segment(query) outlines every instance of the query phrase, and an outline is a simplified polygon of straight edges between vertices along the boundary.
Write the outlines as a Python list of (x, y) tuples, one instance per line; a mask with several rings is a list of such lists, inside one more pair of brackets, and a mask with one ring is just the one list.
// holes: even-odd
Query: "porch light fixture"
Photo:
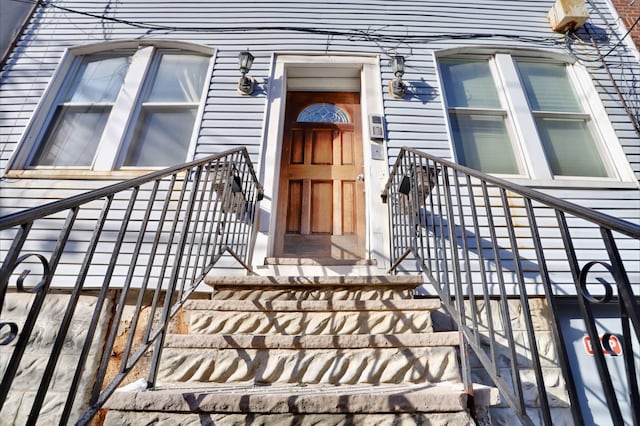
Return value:
[(241, 73), (241, 77), (238, 83), (238, 92), (244, 95), (250, 95), (254, 90), (255, 85), (255, 81), (252, 76), (247, 75), (251, 68), (254, 58), (254, 56), (248, 51), (243, 51), (238, 54), (239, 64), (239, 68)]
[(401, 99), (405, 97), (406, 93), (406, 86), (402, 79), (404, 73), (405, 57), (397, 55), (391, 58), (392, 67), (394, 72), (395, 78), (389, 82), (389, 94), (393, 97), (397, 99)]

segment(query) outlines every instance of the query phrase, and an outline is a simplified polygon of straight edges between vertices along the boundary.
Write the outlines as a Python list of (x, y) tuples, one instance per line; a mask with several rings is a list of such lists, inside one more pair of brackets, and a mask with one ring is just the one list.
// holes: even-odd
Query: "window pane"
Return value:
[(519, 172), (512, 146), (505, 124), (505, 119), (501, 116), (454, 114), (450, 114), (454, 142), (456, 146), (460, 163), (467, 166), (487, 173), (518, 174)]
[(207, 71), (209, 62), (209, 57), (191, 55), (169, 54), (163, 54), (161, 60), (152, 88), (147, 100), (150, 102), (198, 102), (201, 97), (203, 85)]
[(575, 176), (608, 177), (607, 173), (593, 138), (584, 120), (547, 118), (537, 118), (536, 121), (547, 159), (554, 175)]
[(79, 166), (90, 167), (109, 114), (109, 108), (84, 108), (80, 111), (67, 107), (62, 107), (57, 114), (43, 144), (32, 162), (30, 166)]
[(320, 103), (307, 106), (298, 116), (296, 122), (314, 122), (337, 123), (346, 123), (350, 122), (347, 113), (334, 104)]
[(114, 102), (119, 92), (122, 85), (131, 60), (129, 56), (117, 57), (93, 57), (89, 56), (84, 61), (73, 85), (67, 96), (66, 101), (87, 103), (90, 102)]
[(163, 167), (181, 163), (185, 161), (191, 137), (196, 115), (196, 111), (192, 109), (178, 110), (157, 110), (143, 112), (136, 127), (135, 134), (124, 162), (124, 166)]
[(487, 60), (464, 60), (449, 59), (441, 61), (441, 68), (448, 107), (496, 108), (501, 108), (494, 80)]
[(518, 62), (518, 68), (522, 77), (524, 87), (532, 110), (539, 111), (576, 112), (582, 112), (582, 109), (573, 90), (567, 74), (566, 66), (562, 64), (523, 62)]

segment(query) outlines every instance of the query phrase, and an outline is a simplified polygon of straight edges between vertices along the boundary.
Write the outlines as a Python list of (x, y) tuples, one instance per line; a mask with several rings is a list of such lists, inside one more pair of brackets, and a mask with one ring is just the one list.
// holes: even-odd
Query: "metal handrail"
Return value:
[[(552, 408), (558, 412), (564, 403), (576, 424), (585, 424), (591, 414), (582, 389), (578, 389), (575, 382), (579, 369), (572, 357), (576, 356), (565, 340), (565, 331), (560, 323), (561, 304), (568, 294), (574, 294), (588, 335), (591, 343), (599, 390), (609, 411), (611, 424), (640, 423), (640, 394), (634, 355), (640, 333), (640, 314), (637, 283), (632, 286), (628, 273), (640, 275), (638, 260), (640, 226), (468, 168), (410, 148), (402, 148), (381, 197), (389, 207), (392, 270), (419, 271), (424, 274), (459, 330), (463, 344), (460, 351), (463, 381), (469, 394), (473, 394), (470, 356), (475, 357), (508, 405), (524, 425), (537, 424), (531, 413), (537, 410), (540, 421), (547, 426), (553, 424)], [(596, 324), (593, 310), (603, 304), (619, 307), (620, 328), (615, 335)], [(548, 330), (540, 330), (541, 325), (533, 322), (530, 296), (540, 295), (547, 309)], [(619, 355), (624, 363), (623, 393), (615, 388), (607, 359)], [(553, 389), (557, 393), (552, 399), (544, 374), (553, 369), (561, 370), (565, 389)], [(518, 303), (521, 311), (517, 324), (512, 324), (513, 302)], [(550, 333), (551, 346), (540, 342), (540, 333)], [(525, 394), (525, 387), (534, 387), (535, 399)], [(581, 237), (591, 250), (576, 246)]]
[[(630, 222), (584, 207), (527, 187), (484, 173), (408, 147), (403, 147), (402, 152), (410, 153), (414, 155), (428, 159), (437, 163), (442, 167), (446, 167), (496, 186), (548, 206), (565, 212), (565, 213), (580, 217), (593, 223), (616, 231), (636, 239), (640, 239), (640, 226)], [(390, 176), (382, 195), (384, 199), (390, 191), (393, 182)], [(397, 160), (392, 169), (391, 176), (397, 173), (401, 164)]]
[[(0, 239), (11, 241), (9, 249), (2, 252), (3, 258), (0, 270), (0, 345), (12, 348), (0, 385), (0, 411), (14, 390), (11, 386), (18, 375), (24, 374), (26, 357), (34, 340), (43, 340), (35, 329), (53, 296), (49, 288), (74, 282), (64, 312), (57, 320), (57, 332), (26, 422), (34, 425), (39, 419), (46, 399), (53, 398), (49, 388), (61, 365), (62, 352), (72, 335), (73, 325), (82, 324), (81, 349), (71, 354), (75, 365), (61, 411), (45, 414), (60, 424), (87, 424), (132, 370), (148, 361), (147, 387), (155, 386), (163, 344), (171, 319), (218, 261), (226, 255), (248, 270), (256, 229), (257, 206), (264, 193), (245, 148), (237, 148), (199, 160), (176, 166), (28, 210), (0, 217)], [(8, 316), (5, 304), (14, 293), (34, 293), (28, 314), (20, 321)], [(81, 297), (93, 288), (97, 293), (90, 318), (79, 318), (77, 311)], [(28, 285), (31, 269), (40, 269), (41, 277), (37, 283)], [(124, 309), (132, 296), (136, 299), (133, 312), (129, 314)], [(116, 349), (120, 352), (120, 362), (113, 361)], [(98, 259), (102, 255), (108, 258), (107, 262)]]

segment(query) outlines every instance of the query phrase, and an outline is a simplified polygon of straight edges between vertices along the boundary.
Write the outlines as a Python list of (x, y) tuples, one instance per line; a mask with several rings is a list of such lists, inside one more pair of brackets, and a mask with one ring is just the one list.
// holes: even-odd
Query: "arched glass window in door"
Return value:
[(297, 122), (335, 123), (349, 123), (350, 121), (348, 114), (336, 105), (327, 103), (317, 103), (309, 106), (300, 113), (297, 118)]

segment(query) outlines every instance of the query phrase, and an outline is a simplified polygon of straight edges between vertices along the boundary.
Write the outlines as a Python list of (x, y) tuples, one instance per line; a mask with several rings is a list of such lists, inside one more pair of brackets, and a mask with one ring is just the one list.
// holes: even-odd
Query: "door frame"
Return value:
[[(291, 213), (290, 182), (295, 181), (301, 182), (299, 208), (294, 215), (299, 221), (299, 230), (291, 235), (287, 230), (289, 222), (283, 213), (277, 214), (274, 254), (284, 257), (298, 257), (296, 253), (303, 253), (315, 259), (363, 259), (365, 254), (366, 229), (365, 186), (360, 177), (364, 175), (362, 126), (360, 108), (360, 91), (339, 92), (335, 91), (287, 91), (287, 98), (285, 131), (282, 143), (283, 150), (279, 173), (288, 172), (288, 176), (280, 176), (278, 194), (278, 210), (286, 208), (287, 216)], [(322, 122), (300, 123), (295, 119), (308, 105), (327, 103), (335, 105), (347, 113), (350, 121), (342, 123)], [(330, 222), (322, 222), (331, 229), (331, 234), (313, 234), (313, 219), (317, 206), (312, 204), (313, 182), (331, 185), (330, 198), (321, 203), (325, 208), (330, 205)], [(319, 163), (313, 163), (312, 158), (320, 147), (314, 145), (314, 135), (321, 135), (332, 141), (320, 145), (330, 149), (329, 156)], [(352, 217), (352, 233), (343, 234), (344, 205)], [(300, 158), (294, 163), (290, 163), (292, 153), (300, 136), (303, 142), (297, 144)], [(295, 251), (287, 253), (287, 240), (299, 240)], [(350, 200), (344, 198), (345, 183), (352, 188)], [(344, 158), (344, 149), (350, 147), (350, 155)], [(304, 241), (307, 250), (297, 246)], [(326, 242), (332, 247), (327, 249)], [(334, 244), (341, 248), (334, 249)]]
[[(371, 140), (367, 123), (370, 113), (382, 114), (383, 110), (382, 83), (378, 56), (371, 55), (299, 53), (276, 52), (272, 55), (271, 70), (267, 90), (267, 103), (258, 170), (259, 179), (263, 182), (265, 196), (260, 205), (260, 215), (253, 262), (257, 266), (262, 265), (265, 258), (273, 256), (274, 251), (277, 216), (280, 163), (285, 121), (286, 96), (288, 90), (321, 91), (360, 91), (362, 139), (365, 173), (365, 208), (366, 212), (365, 249), (365, 259), (376, 260), (379, 268), (388, 266), (389, 252), (389, 245), (387, 208), (381, 201), (380, 195), (388, 176), (388, 163), (386, 155), (386, 145), (383, 141), (384, 160), (371, 160), (371, 149), (374, 144), (379, 146), (381, 142)], [(320, 68), (322, 77), (297, 78), (305, 68), (309, 68), (309, 74), (314, 75)], [(372, 221), (372, 212), (376, 212), (375, 216)]]

